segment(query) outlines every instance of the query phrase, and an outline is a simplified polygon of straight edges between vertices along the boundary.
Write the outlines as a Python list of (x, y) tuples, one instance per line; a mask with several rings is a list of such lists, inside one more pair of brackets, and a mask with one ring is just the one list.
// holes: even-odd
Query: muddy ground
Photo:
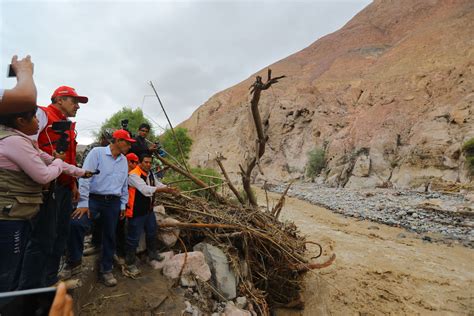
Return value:
[[(113, 271), (118, 281), (117, 287), (107, 287), (100, 283), (96, 282), (95, 274), (92, 270), (88, 275), (88, 280), (84, 280), (84, 285), (79, 289), (75, 290), (74, 297), (76, 301), (75, 309), (79, 315), (83, 316), (102, 315), (174, 315), (180, 315), (185, 306), (184, 301), (184, 291), (179, 287), (174, 286), (172, 282), (162, 275), (160, 271), (154, 270), (148, 267), (145, 263), (139, 266), (143, 273), (136, 279), (125, 278), (117, 268)], [(91, 267), (96, 258), (89, 257), (86, 264)]]
[[(282, 220), (293, 220), (309, 240), (320, 242), (325, 250), (324, 256), (317, 261), (323, 261), (335, 251), (337, 258), (335, 263), (330, 267), (306, 275), (306, 289), (303, 294), (306, 304), (305, 311), (280, 311), (278, 315), (474, 315), (474, 250), (460, 245), (446, 245), (422, 240), (418, 234), (409, 232), (403, 229), (336, 214), (328, 210), (294, 198), (287, 198), (282, 214)], [(259, 202), (263, 203), (265, 199), (263, 191), (258, 190)], [(280, 195), (269, 193), (270, 200), (274, 203)]]
[[(307, 274), (305, 280), (306, 287), (303, 295), (306, 307), (303, 311), (287, 310), (279, 310), (276, 315), (459, 315), (474, 315), (474, 249), (457, 244), (432, 243), (422, 239), (420, 235), (406, 230), (352, 217), (348, 217), (294, 198), (287, 198), (285, 206), (281, 214), (281, 219), (294, 221), (301, 231), (308, 239), (321, 243), (325, 253), (317, 261), (324, 261), (334, 252), (338, 257), (332, 266)], [(119, 283), (116, 288), (107, 288), (91, 279), (85, 281), (85, 285), (76, 294), (76, 309), (79, 315), (180, 315), (184, 307), (184, 290), (174, 286), (159, 273), (142, 264), (143, 275), (139, 279), (134, 280), (120, 276), (120, 271), (116, 271)], [(269, 193), (270, 207), (279, 198), (279, 194)], [(265, 196), (262, 190), (257, 189), (258, 199), (261, 204), (265, 203)], [(317, 247), (311, 246), (310, 250), (317, 254)]]

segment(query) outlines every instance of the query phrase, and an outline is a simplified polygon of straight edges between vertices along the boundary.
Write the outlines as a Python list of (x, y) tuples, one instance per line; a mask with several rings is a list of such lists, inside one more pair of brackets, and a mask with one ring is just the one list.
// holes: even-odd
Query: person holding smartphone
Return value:
[[(76, 179), (68, 175), (63, 174), (51, 184), (50, 193), (45, 199), (40, 212), (34, 219), (35, 224), (26, 251), (19, 288), (27, 289), (50, 286), (58, 282), (58, 272), (60, 264), (60, 259), (66, 248), (66, 244), (70, 226), (70, 216), (73, 211), (73, 203), (78, 202), (79, 196)], [(88, 98), (78, 94), (74, 88), (67, 86), (60, 86), (52, 93), (50, 106), (38, 108), (39, 133), (33, 137), (37, 138), (39, 148), (49, 154), (58, 156), (69, 164), (76, 165), (76, 141), (75, 122), (71, 122), (68, 118), (75, 117), (80, 105), (88, 102)], [(61, 137), (66, 138), (65, 148), (61, 148)], [(55, 125), (63, 126), (62, 132), (58, 133)]]
[[(63, 173), (78, 177), (90, 177), (92, 173), (68, 164), (61, 160), (49, 155), (38, 148), (37, 143), (29, 137), (38, 133), (38, 121), (36, 117), (37, 106), (36, 101), (31, 103), (30, 108), (26, 107), (21, 97), (15, 101), (11, 100), (11, 94), (6, 93), (0, 105), (0, 259), (0, 292), (9, 291), (17, 288), (21, 273), (22, 261), (24, 257), (26, 245), (30, 237), (31, 224), (30, 220), (37, 214), (43, 197), (42, 193), (43, 187)], [(33, 67), (29, 58), (21, 62), (15, 62), (15, 57), (12, 63), (18, 78), (29, 75), (32, 82)], [(6, 95), (9, 102), (19, 102), (16, 113), (10, 108), (3, 108)], [(13, 103), (6, 104), (14, 107)], [(25, 71), (26, 67), (30, 72)]]
[(14, 88), (5, 90), (0, 88), (0, 115), (6, 115), (8, 114), (24, 112), (29, 110), (36, 106), (37, 90), (33, 78), (33, 73), (34, 65), (31, 61), (31, 57), (28, 55), (23, 59), (18, 60), (17, 55), (13, 55), (10, 67), (17, 79), (17, 82)]

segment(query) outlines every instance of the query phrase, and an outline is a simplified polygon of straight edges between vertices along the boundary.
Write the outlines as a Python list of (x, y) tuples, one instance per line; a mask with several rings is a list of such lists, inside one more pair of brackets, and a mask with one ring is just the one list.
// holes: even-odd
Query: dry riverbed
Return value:
[[(280, 311), (280, 315), (450, 315), (474, 315), (474, 249), (455, 243), (447, 244), (430, 242), (421, 238), (419, 234), (402, 228), (389, 226), (360, 218), (348, 217), (295, 198), (288, 198), (282, 212), (282, 219), (294, 221), (301, 231), (308, 239), (321, 243), (325, 255), (317, 260), (322, 262), (335, 252), (337, 256), (335, 263), (330, 267), (307, 274), (305, 295), (306, 307), (303, 312), (289, 311)], [(265, 203), (265, 192), (258, 190), (259, 203)], [(270, 205), (279, 198), (279, 194), (269, 193)], [(312, 248), (316, 254), (318, 249)]]

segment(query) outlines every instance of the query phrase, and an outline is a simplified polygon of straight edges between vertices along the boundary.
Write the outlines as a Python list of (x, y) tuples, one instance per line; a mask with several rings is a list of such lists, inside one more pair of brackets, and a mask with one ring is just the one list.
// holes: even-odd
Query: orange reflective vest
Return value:
[[(138, 190), (135, 187), (129, 186), (128, 190), (129, 192), (129, 198), (126, 210), (125, 216), (129, 218), (145, 215), (152, 211), (153, 211), (153, 206), (154, 198), (145, 196)], [(139, 165), (137, 167), (129, 172), (129, 175), (137, 175), (141, 178), (146, 182), (148, 176), (150, 181), (149, 185), (154, 187), (155, 183), (154, 178), (152, 173), (149, 174), (141, 169)]]

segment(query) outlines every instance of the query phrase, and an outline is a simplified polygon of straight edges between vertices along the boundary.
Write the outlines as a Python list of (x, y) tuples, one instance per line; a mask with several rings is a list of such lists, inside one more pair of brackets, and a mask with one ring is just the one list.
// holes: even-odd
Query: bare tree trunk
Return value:
[(263, 83), (261, 77), (257, 76), (255, 81), (250, 88), (252, 96), (251, 105), (251, 110), (258, 137), (257, 142), (255, 157), (251, 158), (248, 162), (245, 169), (242, 165), (239, 165), (241, 171), (242, 183), (250, 205), (255, 208), (257, 207), (257, 201), (255, 196), (251, 189), (251, 174), (258, 161), (263, 155), (265, 152), (265, 146), (268, 138), (265, 134), (258, 107), (258, 104), (260, 99), (261, 91), (270, 88), (272, 84), (277, 83), (279, 79), (284, 78), (284, 75), (275, 78), (271, 78), (271, 69), (268, 69), (268, 73), (267, 82)]
[(244, 200), (241, 196), (238, 191), (232, 183), (222, 163), (222, 160), (226, 159), (223, 155), (219, 153), (219, 154), (215, 159), (219, 166), (222, 172), (222, 173), (226, 180), (229, 187), (234, 194), (237, 198), (239, 202), (243, 205), (245, 205), (245, 201)]

